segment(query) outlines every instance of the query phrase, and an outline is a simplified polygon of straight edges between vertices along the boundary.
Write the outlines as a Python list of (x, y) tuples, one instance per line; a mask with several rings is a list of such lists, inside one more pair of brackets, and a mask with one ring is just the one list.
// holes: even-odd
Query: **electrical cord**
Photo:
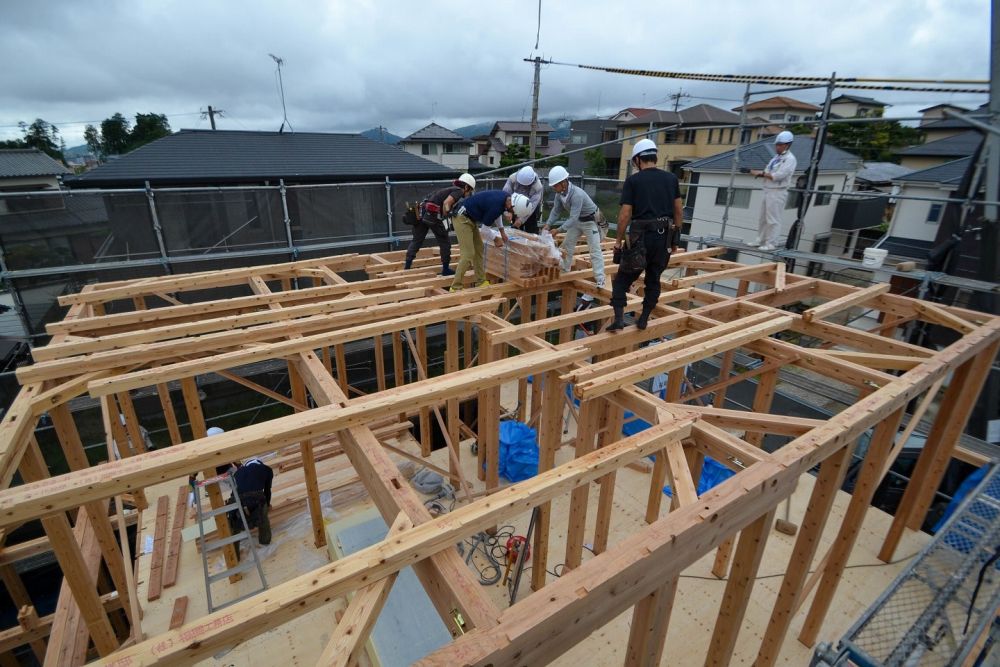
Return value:
[[(919, 552), (915, 552), (907, 556), (887, 562), (865, 563), (845, 566), (844, 570), (851, 569), (882, 567), (898, 564), (915, 558)], [(728, 577), (719, 578), (712, 576), (688, 575), (682, 574), (679, 578), (693, 579), (711, 581), (728, 581)], [(785, 576), (786, 572), (776, 573), (756, 576), (754, 580), (760, 580), (776, 578)], [(810, 570), (807, 574), (813, 574), (817, 570)]]

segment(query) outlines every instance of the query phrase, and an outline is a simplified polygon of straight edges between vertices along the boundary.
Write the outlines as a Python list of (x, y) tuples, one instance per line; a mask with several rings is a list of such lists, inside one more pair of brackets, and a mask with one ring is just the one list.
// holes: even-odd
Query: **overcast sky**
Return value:
[[(172, 129), (209, 127), (199, 112), (209, 105), (225, 110), (219, 129), (276, 130), (283, 120), (271, 52), (282, 57), (288, 118), (295, 131), (360, 131), (380, 124), (403, 136), (433, 120), (448, 127), (493, 120), (530, 118), (532, 66), (521, 59), (533, 56), (538, 1), (356, 0), (245, 2), (169, 0), (153, 1), (3, 0), (0, 24), (0, 138), (21, 136), (16, 123), (40, 117), (57, 124), (68, 146), (82, 143), (83, 128), (119, 111), (131, 118), (138, 112), (167, 113)], [(539, 54), (557, 61), (635, 68), (725, 74), (838, 75), (986, 80), (989, 74), (989, 0), (852, 0), (751, 3), (740, 0), (675, 1), (671, 0), (543, 0)], [(666, 96), (681, 90), (692, 95), (681, 106), (704, 102), (728, 109), (739, 104), (743, 86), (624, 76), (549, 64), (542, 71), (540, 116), (584, 118), (610, 114), (626, 106), (672, 107)], [(892, 103), (889, 115), (911, 115), (918, 108), (946, 101), (973, 107), (986, 97), (966, 94), (854, 92)], [(818, 103), (821, 92), (784, 93)]]

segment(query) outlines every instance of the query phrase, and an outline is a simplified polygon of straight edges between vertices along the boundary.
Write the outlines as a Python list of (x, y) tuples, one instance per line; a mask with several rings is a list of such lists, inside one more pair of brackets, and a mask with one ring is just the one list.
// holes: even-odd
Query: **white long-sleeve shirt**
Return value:
[(509, 194), (517, 193), (522, 194), (528, 197), (532, 215), (537, 210), (542, 200), (544, 189), (540, 178), (536, 177), (533, 183), (528, 186), (522, 186), (516, 179), (516, 173), (510, 175), (503, 187), (503, 191)]
[(786, 189), (792, 185), (792, 178), (797, 166), (797, 161), (790, 148), (781, 154), (776, 154), (770, 161), (764, 170), (765, 174), (769, 174), (772, 178), (764, 178), (763, 185), (763, 189)]

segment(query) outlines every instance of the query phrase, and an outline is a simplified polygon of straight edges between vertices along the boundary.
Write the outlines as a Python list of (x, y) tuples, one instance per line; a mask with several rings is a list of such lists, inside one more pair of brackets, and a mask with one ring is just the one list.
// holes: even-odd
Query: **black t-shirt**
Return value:
[(625, 180), (622, 189), (620, 205), (632, 205), (632, 220), (652, 220), (664, 217), (673, 217), (675, 199), (680, 198), (679, 181), (675, 175), (657, 168), (647, 168), (634, 173)]
[(264, 463), (251, 463), (239, 467), (234, 474), (238, 492), (242, 495), (254, 492), (263, 492), (266, 503), (271, 504), (271, 491), (273, 476), (273, 470)]
[(426, 201), (429, 201), (443, 208), (444, 203), (449, 196), (453, 196), (455, 202), (458, 202), (463, 197), (463, 188), (454, 186), (449, 186), (434, 192), (427, 197)]

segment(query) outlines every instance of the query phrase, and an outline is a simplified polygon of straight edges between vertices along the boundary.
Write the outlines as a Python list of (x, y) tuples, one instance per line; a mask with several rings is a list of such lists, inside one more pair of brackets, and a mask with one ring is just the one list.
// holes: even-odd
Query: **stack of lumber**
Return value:
[(481, 232), (484, 244), (484, 256), (486, 272), (493, 276), (522, 286), (531, 287), (546, 283), (560, 276), (560, 255), (551, 238), (545, 239), (538, 235), (514, 230), (508, 230), (508, 241), (501, 249), (493, 245), (493, 237), (495, 233), (490, 227), (482, 227)]

